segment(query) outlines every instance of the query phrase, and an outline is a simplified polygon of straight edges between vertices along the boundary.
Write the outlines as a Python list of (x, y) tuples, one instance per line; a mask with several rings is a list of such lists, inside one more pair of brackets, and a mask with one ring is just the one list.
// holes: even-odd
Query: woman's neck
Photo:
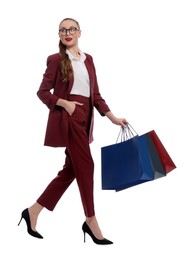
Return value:
[(76, 58), (80, 58), (80, 52), (78, 47), (74, 47), (76, 48), (68, 48), (68, 51)]

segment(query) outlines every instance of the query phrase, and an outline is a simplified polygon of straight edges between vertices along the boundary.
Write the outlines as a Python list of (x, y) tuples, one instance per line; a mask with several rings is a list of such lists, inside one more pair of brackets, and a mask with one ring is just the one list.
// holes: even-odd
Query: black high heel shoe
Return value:
[(35, 237), (38, 238), (42, 239), (43, 237), (36, 231), (32, 230), (30, 220), (29, 212), (27, 208), (24, 210), (23, 211), (21, 215), (21, 218), (18, 224), (18, 226), (19, 226), (23, 218), (24, 219), (25, 219), (27, 226), (27, 231), (30, 235)]
[(113, 244), (113, 242), (109, 240), (104, 238), (105, 239), (97, 239), (94, 235), (89, 227), (85, 221), (82, 226), (82, 229), (84, 233), (84, 243), (85, 241), (85, 233), (88, 233), (92, 239), (94, 243), (101, 245), (104, 245)]

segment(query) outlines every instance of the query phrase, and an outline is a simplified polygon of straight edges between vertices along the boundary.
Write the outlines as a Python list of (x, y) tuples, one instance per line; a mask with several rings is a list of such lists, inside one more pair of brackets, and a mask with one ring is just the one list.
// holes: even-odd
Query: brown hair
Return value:
[[(66, 52), (66, 47), (60, 40), (59, 43), (59, 52), (61, 59), (60, 67), (62, 79), (64, 81), (69, 81), (70, 77), (73, 73), (73, 71), (72, 67), (71, 62), (67, 53)], [(80, 29), (80, 25), (79, 24), (75, 19), (71, 18), (65, 18), (60, 22), (60, 26), (63, 21), (70, 20), (74, 21), (77, 25), (78, 29)]]

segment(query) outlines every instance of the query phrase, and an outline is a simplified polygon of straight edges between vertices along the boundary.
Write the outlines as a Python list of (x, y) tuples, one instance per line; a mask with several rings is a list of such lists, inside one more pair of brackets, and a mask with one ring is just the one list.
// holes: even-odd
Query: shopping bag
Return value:
[(166, 173), (164, 169), (158, 153), (151, 137), (149, 133), (146, 133), (145, 135), (149, 152), (150, 159), (154, 174), (154, 180), (155, 180), (162, 177), (166, 176)]
[(136, 135), (122, 142), (107, 146), (101, 148), (101, 164), (102, 186), (102, 190), (115, 190), (117, 191), (125, 189), (154, 179), (154, 174), (149, 154), (146, 137), (145, 135), (141, 136)]
[[(121, 184), (120, 187), (115, 189), (117, 190), (115, 191), (120, 191), (124, 189), (144, 182), (156, 180), (157, 179), (166, 176), (166, 172), (165, 172), (158, 154), (155, 146), (150, 136), (147, 133), (140, 136), (139, 135), (138, 142), (138, 151), (142, 169), (144, 173), (144, 177), (142, 174), (141, 181), (139, 180), (137, 184), (133, 182), (128, 185), (124, 184), (122, 188)], [(146, 172), (150, 172), (148, 176), (145, 175)], [(150, 174), (151, 170), (152, 172), (150, 176)]]
[(150, 136), (155, 146), (160, 159), (165, 172), (166, 172), (166, 174), (170, 172), (176, 168), (176, 166), (166, 149), (158, 136), (154, 130), (150, 131), (146, 134)]

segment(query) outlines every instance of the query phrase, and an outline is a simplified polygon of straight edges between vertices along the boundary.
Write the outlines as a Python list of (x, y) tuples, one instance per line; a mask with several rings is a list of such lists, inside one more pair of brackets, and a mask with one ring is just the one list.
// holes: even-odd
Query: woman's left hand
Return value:
[(125, 127), (128, 123), (126, 119), (124, 118), (115, 118), (112, 120), (112, 124), (113, 123), (117, 125), (120, 125), (121, 127)]
[(105, 114), (112, 122), (113, 123), (117, 125), (119, 125), (123, 127), (125, 127), (128, 123), (126, 119), (124, 118), (119, 118), (115, 117), (111, 111), (110, 111)]

